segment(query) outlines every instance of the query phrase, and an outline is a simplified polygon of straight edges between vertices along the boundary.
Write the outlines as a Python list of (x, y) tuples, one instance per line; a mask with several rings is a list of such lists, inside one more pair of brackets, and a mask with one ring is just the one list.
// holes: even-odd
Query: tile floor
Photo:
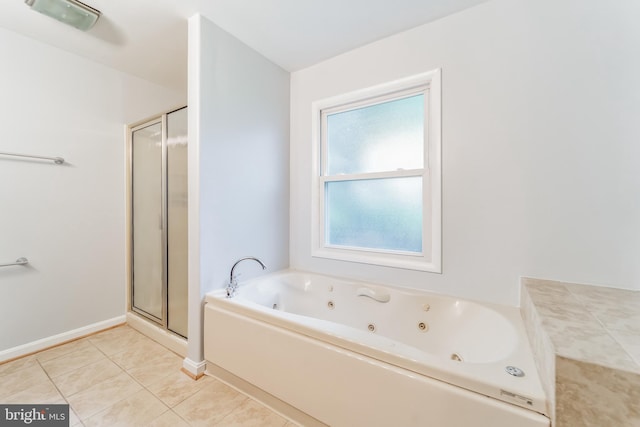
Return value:
[(181, 372), (182, 358), (128, 326), (121, 326), (95, 335), (0, 365), (0, 402), (5, 404), (14, 403), (44, 404), (49, 403), (70, 403), (70, 426), (166, 426), (170, 427), (189, 426), (282, 426), (291, 427), (295, 425), (262, 405), (208, 375), (195, 382)]

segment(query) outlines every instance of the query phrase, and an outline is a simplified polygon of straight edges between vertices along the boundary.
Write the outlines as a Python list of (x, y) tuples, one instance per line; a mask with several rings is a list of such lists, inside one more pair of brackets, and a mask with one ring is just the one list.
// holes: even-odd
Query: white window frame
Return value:
[[(441, 264), (441, 84), (440, 68), (431, 71), (372, 87), (317, 101), (312, 103), (312, 167), (311, 210), (311, 256), (316, 257), (438, 273), (442, 273)], [(333, 181), (400, 177), (405, 176), (423, 176), (423, 249), (422, 253), (344, 247), (325, 244), (325, 183)], [(420, 169), (373, 173), (330, 176), (326, 174), (326, 150), (323, 139), (326, 128), (326, 122), (323, 118), (328, 113), (352, 109), (375, 104), (423, 92), (425, 99), (425, 123), (424, 168)]]

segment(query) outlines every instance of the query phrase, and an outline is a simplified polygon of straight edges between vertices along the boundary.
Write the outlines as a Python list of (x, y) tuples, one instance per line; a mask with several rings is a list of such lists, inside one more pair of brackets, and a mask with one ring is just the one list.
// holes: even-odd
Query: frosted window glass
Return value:
[(420, 253), (422, 249), (422, 177), (417, 177), (326, 182), (327, 243), (331, 245), (390, 250), (406, 251)]
[(424, 117), (424, 94), (413, 96), (342, 112), (327, 115), (327, 167), (326, 171), (328, 175), (394, 171), (400, 169), (423, 169)]

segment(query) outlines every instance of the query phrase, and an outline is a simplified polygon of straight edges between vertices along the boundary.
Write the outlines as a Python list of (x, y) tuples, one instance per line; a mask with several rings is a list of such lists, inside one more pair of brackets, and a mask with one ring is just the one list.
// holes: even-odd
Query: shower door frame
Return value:
[[(179, 333), (169, 329), (168, 316), (168, 229), (167, 180), (167, 162), (168, 148), (167, 119), (169, 114), (188, 107), (184, 105), (150, 117), (127, 126), (126, 151), (127, 162), (126, 173), (127, 210), (126, 215), (127, 241), (127, 310), (132, 312), (158, 325), (168, 332), (182, 338), (187, 338)], [(135, 131), (160, 123), (161, 127), (161, 217), (162, 232), (161, 236), (162, 254), (162, 267), (161, 278), (162, 290), (161, 319), (141, 309), (134, 306), (134, 258), (133, 201), (134, 194), (133, 187), (133, 135)]]

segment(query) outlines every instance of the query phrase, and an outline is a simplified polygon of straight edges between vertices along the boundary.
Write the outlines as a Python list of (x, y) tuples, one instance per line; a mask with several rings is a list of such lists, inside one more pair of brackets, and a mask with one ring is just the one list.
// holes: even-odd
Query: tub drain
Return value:
[(428, 324), (424, 323), (426, 322), (421, 322), (419, 323), (418, 324), (418, 328), (419, 330), (424, 332), (428, 331)]
[(377, 327), (373, 324), (369, 324), (368, 326), (368, 330), (371, 332), (375, 332), (376, 328)]
[(333, 301), (329, 301), (327, 304), (328, 308), (330, 309), (334, 309), (334, 303)]
[(517, 367), (511, 366), (507, 366), (505, 369), (506, 372), (511, 375), (517, 377), (524, 377), (525, 375), (524, 371)]

